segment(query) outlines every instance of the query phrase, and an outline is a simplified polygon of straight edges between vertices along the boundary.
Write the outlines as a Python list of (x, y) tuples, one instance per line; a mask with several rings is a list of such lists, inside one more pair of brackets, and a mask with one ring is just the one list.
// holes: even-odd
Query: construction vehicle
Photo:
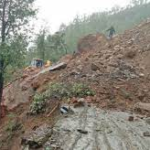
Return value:
[(31, 66), (34, 67), (43, 67), (43, 60), (42, 59), (34, 58), (31, 63)]
[(43, 66), (48, 67), (52, 65), (52, 62), (49, 60), (47, 60), (45, 65)]

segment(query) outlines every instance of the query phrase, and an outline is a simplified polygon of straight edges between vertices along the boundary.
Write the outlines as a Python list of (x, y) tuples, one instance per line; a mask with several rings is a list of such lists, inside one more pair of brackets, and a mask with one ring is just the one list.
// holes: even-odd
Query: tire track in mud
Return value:
[[(100, 115), (96, 115), (98, 116), (98, 120), (100, 123), (100, 127), (102, 132), (103, 140), (103, 147), (104, 145), (105, 149), (110, 150), (115, 150), (111, 145), (109, 140), (108, 137), (109, 133), (108, 135), (107, 131), (108, 133), (107, 129), (110, 128), (109, 124), (107, 122), (105, 117), (106, 113), (107, 112), (101, 112), (101, 114)], [(118, 149), (121, 150), (123, 149)]]
[(86, 143), (88, 144), (80, 150), (85, 150), (89, 147), (90, 143)]
[[(79, 119), (80, 117), (79, 121), (79, 125), (78, 123), (79, 127), (78, 128), (82, 130), (85, 130), (87, 118), (88, 107), (87, 104), (84, 108), (84, 111), (80, 114)], [(82, 137), (82, 134), (78, 133), (75, 139), (73, 144), (72, 144), (71, 148), (68, 149), (70, 150), (74, 150), (74, 149), (78, 142)]]
[(124, 141), (125, 145), (127, 150), (137, 150), (133, 145), (131, 141), (132, 141), (129, 137), (127, 133), (125, 132), (127, 131), (125, 131), (119, 127), (117, 123), (111, 119), (108, 120), (112, 120), (110, 121), (114, 124), (119, 137), (123, 140), (121, 141)]
[[(144, 121), (139, 120), (138, 122), (129, 122), (127, 118), (131, 115), (130, 114), (121, 112), (117, 112), (107, 111), (101, 110), (94, 107), (88, 107), (86, 106), (82, 108), (78, 108), (74, 109), (75, 113), (74, 115), (69, 116), (66, 118), (62, 118), (62, 120), (58, 120), (57, 128), (60, 135), (55, 138), (59, 140), (59, 139), (64, 138), (61, 140), (61, 145), (60, 147), (64, 150), (150, 150), (150, 138), (144, 138), (142, 135), (143, 131), (142, 127), (146, 128), (143, 130), (149, 130), (149, 128)], [(82, 134), (78, 132), (77, 133), (77, 129), (88, 131), (88, 134)], [(66, 131), (62, 130), (65, 128)], [(66, 130), (70, 130), (69, 132)]]
[[(76, 145), (79, 139), (81, 138), (79, 133), (74, 133), (74, 135), (73, 137), (71, 135), (73, 134), (72, 132), (77, 132), (73, 130), (75, 129), (72, 130), (74, 131), (70, 131), (70, 129), (70, 127), (69, 129), (67, 125), (67, 130), (71, 132), (67, 133), (69, 132), (65, 133), (66, 134), (68, 135), (66, 135), (62, 134), (60, 139), (62, 139), (61, 142), (60, 147), (65, 147), (65, 149), (68, 148), (67, 150), (69, 150), (74, 149), (74, 148)], [(82, 121), (86, 119), (85, 115), (87, 115), (87, 107), (84, 107), (84, 110), (81, 111), (79, 115), (77, 113), (76, 115), (72, 117), (73, 116), (70, 116), (71, 120), (63, 119), (64, 120), (67, 122), (69, 122), (67, 121), (71, 122), (73, 121), (75, 125), (77, 121), (78, 122), (76, 126), (76, 127), (81, 128), (82, 125), (84, 121)], [(68, 141), (70, 141), (69, 143), (72, 145), (68, 145)], [(65, 124), (66, 126), (66, 123)], [(72, 140), (73, 139), (73, 142)]]
[[(127, 133), (129, 134), (133, 137), (131, 138), (134, 139), (136, 138), (136, 145), (137, 144), (142, 148), (139, 150), (150, 150), (150, 144), (148, 145), (147, 146), (148, 142), (147, 144), (143, 139), (144, 137), (140, 135), (137, 131), (140, 129), (135, 126), (134, 125), (134, 129), (127, 121), (125, 123), (124, 120), (120, 119), (120, 126), (121, 124), (123, 128), (125, 125), (125, 129), (126, 127), (130, 132)], [(115, 124), (120, 128), (118, 124), (118, 123), (115, 122), (114, 124)], [(112, 121), (112, 118), (115, 119), (113, 116), (111, 119)], [(113, 120), (112, 122), (114, 122)], [(135, 136), (136, 134), (136, 137)]]
[[(110, 119), (110, 116), (107, 116), (107, 121), (108, 119), (111, 121), (108, 121), (113, 123), (112, 126), (114, 125), (118, 131), (119, 134), (123, 134), (121, 135), (126, 139), (128, 139), (127, 141), (125, 140), (125, 142), (128, 142), (130, 143), (128, 144), (125, 143), (126, 145), (127, 150), (130, 148), (132, 150), (132, 149), (135, 150), (148, 150), (150, 149), (146, 146), (144, 146), (148, 144), (144, 142), (143, 137), (137, 132), (138, 131), (134, 129), (138, 127), (134, 126), (134, 128), (132, 127), (131, 126), (128, 122), (127, 120), (125, 123), (125, 121), (119, 118), (119, 121), (116, 121), (116, 117), (115, 119), (112, 115)], [(135, 136), (136, 134), (136, 138)]]
[(95, 119), (93, 129), (94, 127), (93, 136), (94, 141), (93, 144), (93, 149), (96, 150), (101, 150), (99, 146), (98, 136), (98, 132), (96, 132), (97, 127), (98, 129), (98, 125), (97, 121), (98, 117), (97, 112), (95, 108), (93, 108), (94, 118)]

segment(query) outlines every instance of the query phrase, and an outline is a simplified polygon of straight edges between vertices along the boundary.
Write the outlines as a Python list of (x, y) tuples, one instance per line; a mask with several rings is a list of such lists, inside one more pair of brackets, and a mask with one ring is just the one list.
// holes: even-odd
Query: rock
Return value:
[(107, 132), (107, 134), (111, 134), (113, 132), (110, 128)]
[(139, 74), (140, 77), (144, 77), (146, 75), (142, 73)]
[(53, 131), (52, 130), (49, 126), (45, 124), (38, 128), (34, 131), (28, 134), (23, 137), (22, 136), (21, 145), (24, 146), (29, 146), (29, 149), (34, 149), (41, 148), (47, 141), (52, 134)]
[(78, 70), (82, 71), (84, 66), (82, 65), (78, 65), (77, 68)]
[(136, 51), (130, 51), (126, 53), (125, 56), (126, 57), (132, 59), (136, 56)]
[(150, 132), (147, 131), (143, 133), (143, 136), (148, 137), (150, 137)]
[(22, 146), (21, 150), (30, 150), (28, 145), (26, 146)]
[(45, 150), (51, 150), (51, 147), (47, 147), (49, 146), (45, 147)]
[(35, 83), (34, 81), (31, 85), (34, 91), (36, 91), (40, 86), (40, 84), (37, 80)]
[(150, 111), (150, 103), (145, 103), (139, 102), (141, 103), (137, 103), (134, 108), (135, 110), (139, 110)]
[(44, 78), (43, 84), (44, 84), (48, 83), (49, 79), (47, 77), (45, 80)]
[(134, 117), (133, 116), (129, 116), (128, 121), (134, 121)]
[(101, 69), (96, 65), (96, 64), (92, 63), (91, 66), (91, 70), (96, 71)]
[(146, 123), (150, 125), (150, 118), (147, 118), (145, 121)]
[(28, 86), (24, 85), (22, 87), (22, 91), (26, 91), (28, 88)]
[(30, 76), (27, 74), (23, 74), (21, 78), (24, 79)]
[(74, 70), (70, 72), (70, 75), (80, 75), (80, 72), (79, 72), (75, 70)]
[(112, 56), (109, 54), (105, 56), (105, 58), (106, 60), (110, 58)]
[(78, 102), (85, 102), (85, 99), (84, 98), (80, 98), (79, 97)]
[(87, 104), (88, 103), (92, 103), (94, 101), (93, 98), (93, 97), (88, 96), (86, 99)]
[(74, 108), (83, 107), (85, 106), (85, 99), (84, 98), (80, 98), (80, 100), (79, 98), (75, 104), (74, 102)]
[(71, 103), (74, 104), (78, 102), (77, 98), (73, 97), (71, 100)]
[(147, 95), (143, 92), (139, 92), (138, 95), (139, 100), (142, 101), (146, 96)]
[(78, 132), (82, 134), (88, 134), (88, 131), (80, 129), (77, 129)]

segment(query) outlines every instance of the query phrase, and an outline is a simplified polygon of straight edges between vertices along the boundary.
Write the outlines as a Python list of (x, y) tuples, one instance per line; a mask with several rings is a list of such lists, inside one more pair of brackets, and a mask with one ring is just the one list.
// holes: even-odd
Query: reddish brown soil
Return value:
[[(12, 113), (16, 115), (15, 119), (19, 120), (23, 126), (21, 130), (13, 132), (11, 140), (8, 137), (7, 133), (4, 129), (11, 119), (8, 115), (1, 120), (0, 131), (0, 143), (6, 143), (0, 148), (8, 150), (19, 150), (20, 143), (21, 137), (25, 132), (29, 132), (35, 128), (45, 123), (53, 125), (54, 119), (57, 116), (55, 112), (49, 117), (46, 116), (49, 114), (44, 114), (35, 116), (28, 116), (27, 114), (33, 96), (35, 92), (42, 92), (46, 90), (46, 86), (50, 83), (55, 82), (61, 82), (68, 83), (68, 82), (88, 84), (95, 93), (95, 97), (86, 97), (85, 100), (90, 104), (94, 104), (99, 107), (105, 109), (112, 109), (124, 111), (128, 110), (133, 111), (135, 105), (139, 102), (145, 102), (150, 103), (150, 59), (150, 22), (148, 20), (137, 26), (131, 30), (125, 31), (125, 33), (121, 35), (118, 35), (111, 40), (107, 40), (104, 35), (99, 34), (93, 35), (89, 35), (79, 41), (78, 46), (78, 52), (73, 55), (68, 55), (60, 60), (68, 63), (67, 68), (53, 72), (48, 72), (35, 77), (35, 75), (41, 70), (28, 69), (23, 71), (22, 77), (15, 81), (5, 88), (4, 97), (7, 103), (6, 104), (10, 106), (12, 103), (17, 105), (8, 113)], [(55, 101), (52, 101), (50, 105), (49, 112), (50, 113), (57, 104)], [(24, 101), (20, 103), (18, 102), (22, 101), (21, 96), (25, 99), (25, 104), (22, 104)], [(14, 87), (19, 87), (13, 92)], [(74, 97), (71, 101), (71, 104), (74, 100)]]

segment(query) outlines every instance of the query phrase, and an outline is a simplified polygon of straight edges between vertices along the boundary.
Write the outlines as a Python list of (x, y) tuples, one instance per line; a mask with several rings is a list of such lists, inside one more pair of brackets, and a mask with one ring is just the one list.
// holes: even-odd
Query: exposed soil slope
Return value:
[[(130, 30), (126, 31), (121, 35), (116, 35), (112, 40), (108, 40), (105, 36), (101, 34), (89, 35), (80, 40), (78, 44), (78, 49), (76, 54), (64, 56), (60, 61), (67, 63), (67, 67), (62, 69), (53, 71), (44, 70), (34, 69), (24, 70), (21, 77), (8, 85), (4, 90), (4, 100), (3, 105), (7, 106), (8, 112), (1, 122), (0, 131), (0, 149), (5, 150), (21, 150), (21, 138), (28, 133), (37, 129), (45, 123), (51, 126), (54, 126), (54, 121), (58, 113), (59, 107), (51, 116), (47, 115), (59, 104), (53, 98), (46, 107), (49, 107), (48, 111), (40, 115), (34, 116), (29, 116), (28, 113), (33, 97), (35, 93), (41, 93), (46, 90), (48, 84), (55, 82), (67, 84), (68, 83), (78, 83), (87, 84), (95, 93), (95, 97), (88, 96), (83, 99), (88, 105), (93, 104), (95, 105), (90, 108), (86, 107), (80, 110), (76, 109), (77, 113), (69, 118), (58, 119), (55, 128), (60, 130), (65, 127), (71, 131), (56, 132), (53, 136), (56, 138), (56, 143), (60, 144), (60, 147), (66, 149), (94, 149), (128, 149), (135, 150), (139, 149), (144, 150), (148, 150), (150, 146), (149, 143), (149, 139), (142, 134), (149, 129), (149, 125), (144, 122), (143, 120), (139, 119), (132, 123), (127, 120), (129, 114), (121, 113), (124, 111), (138, 111), (140, 110), (135, 110), (137, 103), (142, 102), (150, 103), (150, 41), (150, 19)], [(78, 127), (88, 130), (89, 134), (85, 136), (75, 131)], [(68, 102), (71, 104), (78, 100), (78, 97), (74, 97)], [(141, 111), (139, 112), (150, 116), (150, 111)], [(14, 121), (15, 129), (12, 125), (11, 121)], [(66, 140), (65, 141), (59, 139), (62, 137)], [(92, 142), (87, 143), (88, 140), (92, 140)], [(94, 107), (97, 106), (98, 110)], [(60, 143), (64, 142), (63, 145)], [(99, 107), (104, 109), (102, 110)]]

